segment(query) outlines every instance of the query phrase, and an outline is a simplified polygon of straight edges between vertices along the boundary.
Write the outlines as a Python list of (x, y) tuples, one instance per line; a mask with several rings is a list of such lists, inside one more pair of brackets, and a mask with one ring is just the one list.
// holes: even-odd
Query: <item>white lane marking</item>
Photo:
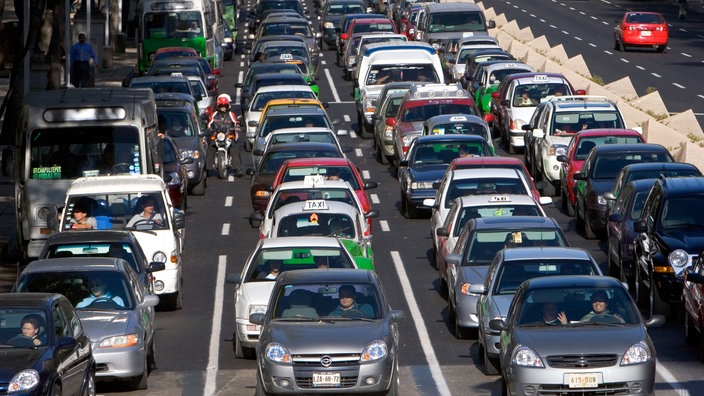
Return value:
[(326, 65), (326, 61), (321, 59), (320, 62), (321, 65)]
[(235, 178), (234, 179), (234, 175), (230, 174), (228, 174), (228, 179), (227, 177), (228, 182), (234, 182)]
[(630, 61), (624, 58), (620, 58), (621, 61), (625, 63), (630, 63)]
[(231, 196), (227, 196), (225, 200), (225, 207), (231, 207), (233, 203), (233, 197)]
[(355, 148), (355, 156), (360, 157), (364, 156), (363, 155), (361, 148)]
[(350, 138), (352, 138), (353, 139), (358, 137), (355, 131), (351, 130), (349, 133)]
[(226, 255), (220, 255), (218, 259), (218, 268), (216, 278), (213, 308), (213, 317), (211, 337), (210, 341), (208, 363), (204, 391), (203, 395), (212, 395), (216, 394), (216, 380), (218, 371), (219, 349), (221, 341), (222, 315), (224, 300), (224, 281), (226, 266)]
[(605, 53), (609, 55), (613, 55), (613, 53), (607, 50), (604, 50), (604, 54)]
[(656, 77), (661, 78), (661, 75), (660, 75), (656, 73), (652, 73), (650, 74)]
[(243, 78), (243, 71), (239, 71), (238, 76), (238, 80), (236, 80), (240, 83), (242, 82)]
[(704, 95), (696, 95), (702, 99), (704, 99)]
[(591, 19), (595, 20), (599, 19), (598, 18), (594, 16), (590, 16)]
[(673, 83), (671, 84), (681, 89), (685, 89), (686, 88), (682, 85), (678, 83)]
[(221, 230), (221, 235), (225, 236), (229, 235), (230, 231), (230, 223), (223, 223)]
[(351, 120), (350, 116), (346, 114), (345, 115), (344, 113), (343, 118), (345, 122), (350, 122)]
[(589, 46), (596, 48), (597, 47), (596, 44), (592, 43), (588, 43)]
[(583, 39), (579, 37), (575, 36), (574, 38), (579, 41), (583, 41)]
[(539, 19), (540, 22), (545, 23), (546, 23), (546, 20), (544, 19)]
[(379, 198), (377, 194), (370, 194), (370, 199), (372, 203), (376, 205), (380, 204), (380, 202)]
[(390, 230), (390, 228), (387, 220), (379, 220), (379, 224), (381, 229), (385, 232), (389, 232)]
[(581, 15), (585, 15), (587, 14), (583, 11), (579, 11), (579, 12)]
[(432, 347), (432, 342), (423, 320), (423, 316), (420, 311), (402, 261), (398, 251), (390, 251), (393, 262), (406, 298), (411, 317), (412, 317), (418, 334), (421, 347), (425, 355), (431, 375), (435, 382), (438, 393), (442, 396), (450, 396), (451, 393), (443, 375), (442, 371), (436, 356)]
[(370, 174), (368, 170), (362, 170), (362, 175), (363, 179), (368, 179), (370, 178)]
[(531, 17), (536, 18), (536, 15), (534, 14), (529, 14)]
[(641, 70), (645, 70), (645, 68), (641, 66), (637, 66), (635, 67)]
[(562, 30), (561, 32), (566, 35), (569, 35), (570, 33), (568, 31)]
[(335, 102), (340, 102), (340, 98), (336, 89), (336, 87), (332, 79), (330, 72), (328, 68), (325, 68), (324, 71), (325, 74), (332, 92)]
[(682, 56), (683, 54), (683, 56), (691, 58), (692, 56), (692, 55), (685, 53), (681, 53)]
[(605, 22), (607, 21), (602, 21), (602, 24), (609, 26), (610, 24), (611, 23)]
[(683, 396), (688, 396), (689, 394), (688, 390), (684, 389), (676, 389), (675, 387), (682, 386), (680, 382), (662, 363), (663, 362), (658, 360), (656, 366), (656, 371), (660, 377), (664, 379), (666, 383), (668, 383), (671, 388), (676, 391), (678, 395)]
[(551, 24), (552, 25), (549, 25), (550, 28), (557, 29), (557, 27), (556, 26)]

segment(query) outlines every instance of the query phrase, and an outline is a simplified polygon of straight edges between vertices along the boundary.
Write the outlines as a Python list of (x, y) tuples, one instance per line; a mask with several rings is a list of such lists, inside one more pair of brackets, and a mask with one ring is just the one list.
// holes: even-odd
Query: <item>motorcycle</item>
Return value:
[(211, 142), (217, 149), (214, 158), (214, 164), (213, 168), (217, 170), (218, 176), (221, 180), (227, 178), (229, 172), (231, 161), (229, 151), (238, 132), (239, 125), (232, 130), (216, 130), (212, 132), (210, 136)]

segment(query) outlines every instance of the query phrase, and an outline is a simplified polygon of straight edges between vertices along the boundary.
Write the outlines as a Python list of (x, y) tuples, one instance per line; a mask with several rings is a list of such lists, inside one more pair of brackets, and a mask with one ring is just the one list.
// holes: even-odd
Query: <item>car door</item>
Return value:
[(144, 299), (148, 292), (133, 271), (126, 271), (128, 281), (136, 302), (136, 308), (138, 311), (138, 318), (140, 325), (144, 330), (145, 336), (145, 349), (152, 341), (154, 330), (154, 320), (155, 314), (154, 307), (150, 307), (144, 306)]
[(91, 362), (91, 347), (89, 338), (84, 333), (78, 317), (72, 307), (66, 301), (56, 300), (52, 306), (52, 318), (54, 329), (54, 334), (59, 343), (68, 338), (76, 340), (76, 343), (71, 346), (56, 349), (55, 354), (59, 363), (58, 374), (61, 380), (63, 394), (77, 394), (80, 392), (83, 380)]

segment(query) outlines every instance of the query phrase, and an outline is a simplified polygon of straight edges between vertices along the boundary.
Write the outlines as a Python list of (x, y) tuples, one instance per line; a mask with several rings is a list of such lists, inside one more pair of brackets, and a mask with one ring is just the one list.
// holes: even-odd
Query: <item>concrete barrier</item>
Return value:
[(545, 36), (534, 38), (530, 27), (521, 28), (515, 20), (508, 20), (504, 14), (497, 14), (493, 8), (485, 9), (482, 2), (477, 5), (483, 10), (487, 19), (496, 21), (496, 28), (490, 30), (490, 34), (497, 38), (500, 46), (510, 52), (513, 56), (540, 71), (562, 73), (576, 89), (586, 89), (588, 94), (606, 96), (616, 103), (623, 114), (628, 127), (639, 127), (643, 129), (644, 136), (648, 142), (657, 143), (666, 147), (678, 161), (692, 163), (704, 172), (704, 133), (691, 109), (678, 114), (671, 115), (659, 94), (656, 90), (640, 97), (628, 77), (602, 85), (596, 82), (582, 56), (567, 57), (562, 44), (551, 46)]

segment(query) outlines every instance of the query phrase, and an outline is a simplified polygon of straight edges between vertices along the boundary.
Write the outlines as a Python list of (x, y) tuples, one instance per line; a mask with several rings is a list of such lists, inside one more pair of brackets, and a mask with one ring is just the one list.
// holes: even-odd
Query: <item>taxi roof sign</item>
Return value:
[(320, 175), (308, 175), (304, 177), (304, 185), (308, 187), (309, 187), (326, 183), (325, 182), (325, 180), (324, 176)]
[(328, 210), (329, 208), (327, 204), (327, 201), (323, 199), (319, 200), (307, 200), (304, 202), (303, 209), (305, 211), (311, 211)]
[(503, 195), (505, 196), (491, 196), (489, 200), (489, 202), (511, 202), (511, 201), (510, 197)]

